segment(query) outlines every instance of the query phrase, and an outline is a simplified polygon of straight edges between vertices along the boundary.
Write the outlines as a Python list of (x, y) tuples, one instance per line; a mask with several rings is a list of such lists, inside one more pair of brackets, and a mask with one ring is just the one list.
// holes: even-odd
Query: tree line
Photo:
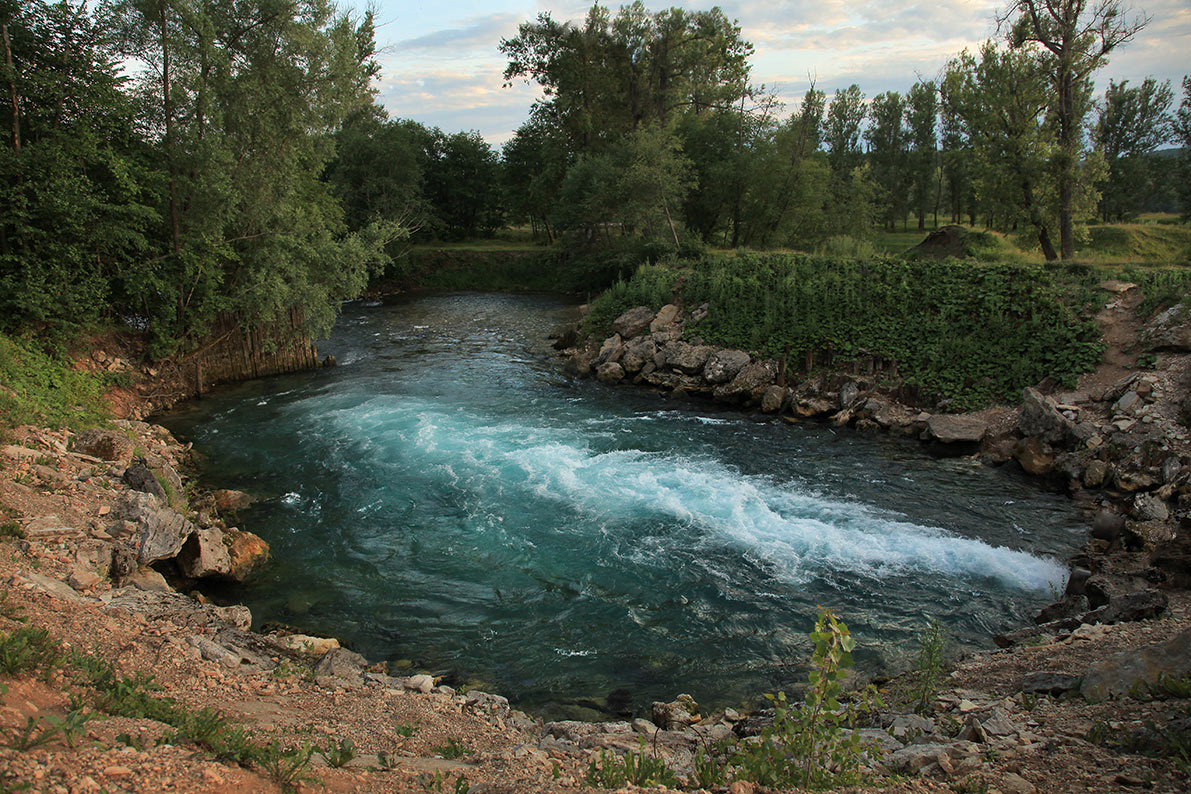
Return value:
[[(1070, 256), (1081, 217), (1123, 220), (1155, 206), (1191, 208), (1191, 80), (1184, 79), (1178, 111), (1169, 82), (1113, 83), (1094, 97), (1092, 77), (1111, 51), (1143, 30), (1145, 19), (1128, 19), (1114, 0), (1018, 0), (1002, 23), (1003, 36), (953, 58), (937, 78), (868, 98), (856, 84), (828, 94), (813, 84), (790, 114), (750, 77), (751, 46), (720, 9), (650, 11), (639, 2), (612, 10), (596, 4), (582, 21), (562, 23), (543, 13), (498, 45), (507, 59), (505, 81), (526, 80), (541, 87), (543, 96), (500, 152), (474, 132), (447, 132), (386, 114), (372, 88), (378, 71), (372, 15), (343, 13), (329, 0), (102, 0), (92, 8), (76, 0), (0, 0), (0, 82), (8, 124), (0, 154), (0, 332), (66, 330), (102, 318), (146, 331), (155, 357), (198, 346), (218, 316), (229, 312), (245, 325), (267, 324), (300, 307), (314, 336), (328, 331), (341, 300), (355, 296), (412, 241), (480, 238), (508, 225), (528, 225), (536, 238), (566, 250), (599, 251), (626, 245), (654, 252), (704, 246), (811, 249), (835, 238), (865, 238), (873, 229), (948, 219), (1004, 230), (1029, 228), (1048, 258)], [(1184, 147), (1181, 160), (1159, 160), (1156, 151), (1167, 143)]]

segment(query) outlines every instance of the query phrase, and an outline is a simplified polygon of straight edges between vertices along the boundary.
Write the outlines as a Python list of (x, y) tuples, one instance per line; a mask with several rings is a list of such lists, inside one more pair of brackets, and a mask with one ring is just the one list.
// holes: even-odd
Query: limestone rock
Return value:
[(961, 443), (979, 443), (984, 437), (988, 430), (988, 422), (978, 417), (960, 415), (934, 414), (927, 421), (927, 431), (932, 439), (944, 444)]
[(638, 335), (648, 329), (655, 316), (654, 312), (646, 306), (638, 306), (625, 312), (613, 321), (611, 328), (614, 334), (618, 334), (621, 338), (626, 340)]
[(1058, 444), (1063, 441), (1072, 423), (1062, 413), (1051, 398), (1045, 396), (1032, 387), (1023, 390), (1023, 401), (1019, 409), (1019, 432), (1026, 437), (1037, 437), (1051, 444)]
[(699, 720), (698, 705), (690, 694), (679, 694), (675, 700), (669, 703), (653, 702), (652, 707), (652, 721), (663, 730), (685, 727)]
[(125, 465), (131, 460), (134, 450), (134, 443), (124, 434), (114, 431), (93, 428), (80, 434), (73, 439), (72, 448), (76, 452), (108, 461), (113, 461)]
[(216, 528), (201, 528), (194, 531), (185, 542), (177, 556), (177, 562), (182, 575), (195, 579), (213, 575), (228, 575), (231, 571), (231, 558), (224, 540), (222, 531)]
[(665, 357), (666, 365), (685, 374), (694, 375), (702, 371), (712, 352), (712, 347), (700, 345), (692, 345), (681, 341), (677, 341), (665, 346)]
[(774, 385), (766, 388), (762, 397), (761, 410), (766, 413), (775, 413), (780, 411), (785, 404), (788, 398), (788, 390), (784, 387)]
[(155, 561), (172, 558), (177, 555), (186, 540), (197, 529), (189, 520), (171, 509), (160, 506), (156, 497), (146, 493), (129, 491), (122, 494), (116, 503), (113, 513), (116, 518), (131, 523), (133, 528), (132, 545), (136, 553), (139, 564), (143, 566)]
[(620, 363), (627, 376), (640, 372), (647, 363), (652, 362), (657, 352), (657, 344), (649, 337), (636, 337), (626, 344), (621, 358)]
[(1067, 692), (1077, 690), (1080, 686), (1082, 680), (1080, 676), (1059, 672), (1047, 671), (1038, 671), (1025, 674), (1023, 678), (1020, 691), (1027, 694), (1041, 694), (1055, 696), (1059, 696)]
[(465, 707), (476, 711), (480, 711), (502, 717), (508, 715), (510, 708), (507, 698), (477, 690), (472, 690), (466, 693), (464, 703)]
[(1101, 486), (1108, 478), (1110, 471), (1109, 463), (1095, 459), (1088, 462), (1084, 470), (1082, 478), (1084, 485), (1090, 488), (1096, 488)]
[(680, 315), (681, 311), (680, 307), (674, 304), (665, 304), (658, 312), (650, 323), (649, 328), (650, 332), (657, 332), (668, 328), (676, 323)]
[(229, 489), (221, 489), (213, 492), (212, 496), (217, 510), (221, 513), (235, 512), (243, 509), (249, 506), (254, 501), (253, 497), (246, 493), (241, 491)]
[(341, 647), (339, 641), (334, 638), (326, 638), (300, 634), (276, 636), (274, 639), (282, 646), (301, 653), (307, 653), (312, 655), (323, 656), (330, 651)]
[(316, 678), (327, 679), (337, 685), (342, 686), (358, 686), (363, 684), (362, 671), (367, 664), (365, 659), (360, 654), (341, 648), (336, 648), (327, 652), (316, 665), (314, 670)]
[(1080, 688), (1081, 693), (1088, 701), (1097, 702), (1113, 696), (1125, 695), (1137, 683), (1155, 683), (1161, 675), (1176, 678), (1191, 674), (1191, 629), (1186, 629), (1167, 642), (1138, 649), (1128, 649), (1093, 663), (1087, 670)]
[(164, 503), (167, 501), (166, 492), (148, 467), (137, 462), (127, 468), (122, 477), (122, 481), (132, 489), (155, 496)]
[(853, 405), (859, 397), (860, 391), (859, 386), (853, 381), (846, 381), (840, 387), (838, 396), (839, 398), (839, 408), (842, 410), (846, 409)]
[(719, 384), (731, 382), (741, 370), (749, 363), (750, 357), (747, 353), (737, 350), (721, 350), (713, 353), (709, 356), (703, 370), (703, 378), (710, 384)]
[(192, 635), (186, 638), (186, 643), (199, 650), (202, 658), (216, 662), (228, 669), (238, 668), (242, 660), (240, 655), (207, 638), (196, 635)]
[(596, 361), (596, 365), (618, 361), (623, 353), (624, 345), (622, 337), (618, 334), (614, 334), (603, 342), (600, 348)]
[(1163, 500), (1153, 493), (1141, 493), (1134, 497), (1132, 512), (1133, 516), (1142, 521), (1166, 521), (1169, 517), (1169, 509)]
[(1046, 475), (1055, 469), (1055, 453), (1052, 447), (1039, 437), (1030, 437), (1019, 441), (1014, 445), (1014, 457), (1025, 471), (1033, 475)]
[(255, 570), (269, 559), (270, 550), (268, 544), (258, 536), (250, 532), (233, 528), (226, 533), (230, 540), (228, 547), (230, 562), (229, 576), (236, 581), (243, 581)]
[(404, 682), (404, 687), (409, 690), (428, 694), (433, 690), (434, 686), (433, 677), (427, 674), (418, 674), (408, 677)]
[(1191, 352), (1191, 312), (1183, 302), (1162, 312), (1156, 317), (1142, 330), (1141, 337), (1148, 342), (1150, 349), (1184, 353)]
[(772, 384), (776, 375), (776, 369), (772, 361), (758, 361), (745, 365), (731, 381), (716, 388), (713, 393), (714, 398), (718, 401), (730, 403), (739, 403), (751, 399), (754, 395), (754, 391), (760, 390)]
[(613, 384), (623, 380), (625, 376), (625, 371), (619, 362), (606, 362), (599, 365), (596, 369), (597, 378), (604, 383)]

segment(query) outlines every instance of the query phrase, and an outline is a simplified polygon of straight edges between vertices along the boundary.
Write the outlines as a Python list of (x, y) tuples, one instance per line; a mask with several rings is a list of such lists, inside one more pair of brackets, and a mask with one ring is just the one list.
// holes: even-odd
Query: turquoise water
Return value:
[(208, 484), (243, 489), (262, 497), (241, 520), (272, 545), (274, 562), (260, 578), (225, 595), (249, 604), (257, 622), (276, 621), (340, 638), (373, 660), (406, 660), (459, 682), (478, 680), (529, 707), (586, 699), (646, 709), (650, 701), (689, 691), (701, 702), (733, 704), (801, 680), (817, 605), (834, 607), (860, 639), (859, 665), (871, 673), (905, 664), (916, 651), (915, 636), (934, 616), (944, 622), (957, 645), (988, 646), (991, 634), (1022, 624), (1064, 581), (1063, 559), (1080, 544), (1084, 533), (1069, 501), (1018, 476), (963, 460), (932, 460), (916, 443), (814, 425), (794, 426), (565, 377), (544, 336), (575, 311), (556, 297), (454, 294), (401, 299), (386, 305), (351, 303), (320, 352), (337, 356), (338, 368), (232, 386), (165, 418), (165, 423), (207, 457)]

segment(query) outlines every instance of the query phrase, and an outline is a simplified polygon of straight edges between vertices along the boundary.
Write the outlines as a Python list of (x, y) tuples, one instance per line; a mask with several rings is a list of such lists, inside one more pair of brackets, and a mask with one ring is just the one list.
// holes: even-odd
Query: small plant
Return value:
[(953, 782), (951, 787), (955, 794), (987, 794), (989, 788), (989, 784), (987, 780), (974, 776), (969, 776), (963, 779)]
[(340, 740), (338, 744), (321, 749), (320, 753), (331, 768), (341, 768), (353, 760), (357, 755), (354, 744), (350, 738), (345, 737)]
[(0, 539), (26, 539), (26, 533), (17, 520), (7, 520), (0, 523)]
[(49, 743), (53, 741), (59, 732), (59, 728), (44, 717), (36, 718), (29, 716), (24, 727), (16, 729), (12, 737), (3, 742), (3, 746), (19, 751), (24, 752)]
[(922, 714), (929, 710), (936, 694), (943, 670), (945, 641), (945, 633), (937, 617), (923, 633), (919, 640), (919, 653), (915, 668), (917, 676), (915, 700), (915, 712)]
[(72, 709), (62, 718), (51, 715), (44, 718), (46, 722), (62, 735), (63, 740), (70, 749), (74, 749), (79, 738), (83, 735), (86, 724), (97, 716), (92, 712), (85, 712), (80, 709)]
[(415, 726), (404, 724), (399, 724), (395, 726), (394, 730), (397, 735), (404, 738), (408, 738), (413, 736), (417, 733), (417, 729)]
[(790, 705), (784, 692), (765, 696), (774, 703), (774, 723), (763, 730), (761, 743), (743, 749), (733, 760), (743, 778), (773, 788), (789, 787), (822, 788), (857, 783), (863, 781), (862, 768), (865, 757), (875, 755), (874, 743), (864, 741), (854, 729), (859, 713), (882, 705), (872, 685), (845, 704), (840, 701), (843, 691), (841, 678), (852, 665), (851, 652), (856, 645), (846, 625), (829, 610), (821, 608), (811, 639), (815, 642), (804, 705), (797, 707)]
[(47, 631), (39, 628), (24, 626), (7, 635), (0, 635), (0, 673), (13, 676), (27, 673), (40, 672), (46, 676), (63, 662), (58, 643), (52, 639)]
[(133, 735), (127, 732), (123, 732), (118, 734), (114, 737), (116, 742), (121, 745), (140, 751), (144, 751), (146, 747), (144, 742), (139, 735)]
[[(440, 794), (444, 791), (444, 785), (450, 779), (449, 776), (444, 776), (441, 771), (436, 771), (434, 775), (424, 774), (420, 776), (419, 782), (423, 790)], [(454, 794), (467, 794), (470, 790), (470, 785), (464, 775), (460, 775), (455, 781), (453, 787)]]
[(307, 742), (297, 746), (286, 746), (275, 740), (262, 748), (258, 763), (265, 772), (286, 791), (294, 791), (299, 783), (312, 781), (316, 779), (310, 771), (310, 762), (316, 748)]
[(587, 772), (586, 779), (590, 785), (612, 789), (620, 788), (628, 784), (639, 786), (663, 786), (677, 787), (677, 780), (675, 774), (660, 757), (652, 756), (646, 753), (645, 738), (640, 737), (640, 753), (628, 752), (622, 758), (607, 750), (602, 750), (599, 756), (590, 761)]
[(465, 756), (470, 752), (467, 747), (456, 739), (450, 738), (446, 745), (430, 749), (433, 754), (440, 756), (444, 759), (451, 760), (461, 758)]
[(10, 592), (6, 590), (0, 594), (0, 617), (19, 623), (25, 623), (26, 619), (20, 614), (24, 611), (22, 606), (8, 602)]

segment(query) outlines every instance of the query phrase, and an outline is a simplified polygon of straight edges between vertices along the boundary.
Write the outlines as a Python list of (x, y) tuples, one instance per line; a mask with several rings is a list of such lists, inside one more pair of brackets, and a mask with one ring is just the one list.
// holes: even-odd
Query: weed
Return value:
[[(419, 782), (422, 788), (426, 791), (439, 793), (444, 792), (444, 785), (450, 780), (449, 776), (444, 776), (441, 771), (436, 771), (434, 775), (424, 774), (419, 777)], [(461, 775), (455, 779), (453, 788), (454, 794), (467, 794), (470, 790), (470, 785), (464, 775)]]
[(62, 718), (51, 715), (44, 718), (46, 722), (62, 735), (63, 740), (70, 749), (74, 749), (78, 740), (83, 734), (86, 724), (97, 716), (92, 712), (85, 712), (80, 709), (72, 709)]
[(324, 758), (329, 766), (333, 768), (341, 768), (354, 759), (357, 755), (354, 744), (351, 739), (345, 737), (340, 740), (338, 744), (320, 750), (320, 753)]
[(8, 740), (3, 742), (3, 746), (23, 752), (27, 751), (52, 742), (59, 732), (59, 728), (44, 717), (36, 718), (29, 716), (24, 727), (16, 729), (14, 735)]
[(662, 786), (677, 787), (676, 775), (661, 758), (647, 754), (644, 736), (639, 738), (640, 753), (629, 751), (622, 758), (607, 750), (602, 750), (598, 758), (593, 758), (589, 764), (585, 780), (591, 785), (611, 789), (621, 788), (627, 784), (639, 786)]
[(432, 753), (446, 759), (451, 760), (463, 757), (471, 752), (468, 747), (452, 737), (445, 745), (430, 749)]
[(951, 787), (955, 794), (986, 794), (989, 790), (989, 785), (987, 781), (981, 778), (973, 776), (969, 776), (961, 780), (953, 782)]
[(744, 778), (774, 788), (788, 787), (823, 788), (863, 781), (862, 765), (866, 756), (875, 755), (872, 743), (864, 741), (854, 729), (859, 713), (882, 705), (872, 685), (846, 704), (840, 702), (843, 689), (841, 678), (852, 665), (851, 652), (856, 645), (846, 625), (829, 610), (821, 608), (811, 639), (815, 642), (804, 705), (792, 707), (783, 692), (765, 696), (774, 703), (774, 723), (762, 731), (762, 742), (742, 750), (733, 760)]
[(0, 673), (12, 676), (37, 672), (47, 675), (62, 664), (61, 650), (57, 642), (52, 639), (45, 629), (24, 626), (7, 635), (0, 635)]
[(404, 724), (397, 724), (394, 729), (395, 733), (399, 736), (406, 738), (412, 737), (416, 734), (417, 730), (415, 726)]
[(316, 748), (307, 742), (297, 746), (286, 746), (275, 740), (262, 748), (258, 762), (261, 768), (286, 791), (294, 791), (300, 782), (312, 781), (316, 779), (310, 771), (310, 762)]
[(1191, 698), (1191, 674), (1181, 677), (1165, 675), (1160, 675), (1155, 683), (1147, 685), (1147, 693), (1150, 698), (1158, 700), (1175, 699), (1186, 699)]
[(9, 620), (20, 623), (25, 623), (26, 619), (22, 615), (23, 607), (17, 604), (9, 603), (9, 598), (10, 592), (6, 590), (0, 593), (0, 616)]
[(0, 523), (0, 539), (26, 539), (26, 533), (17, 520), (7, 520)]
[(133, 735), (127, 732), (123, 732), (115, 736), (115, 741), (119, 744), (143, 752), (146, 748), (144, 741), (137, 735)]
[(940, 623), (936, 617), (919, 638), (919, 653), (915, 668), (917, 678), (915, 712), (922, 714), (929, 710), (936, 694), (943, 670), (944, 654), (946, 639), (945, 633)]

